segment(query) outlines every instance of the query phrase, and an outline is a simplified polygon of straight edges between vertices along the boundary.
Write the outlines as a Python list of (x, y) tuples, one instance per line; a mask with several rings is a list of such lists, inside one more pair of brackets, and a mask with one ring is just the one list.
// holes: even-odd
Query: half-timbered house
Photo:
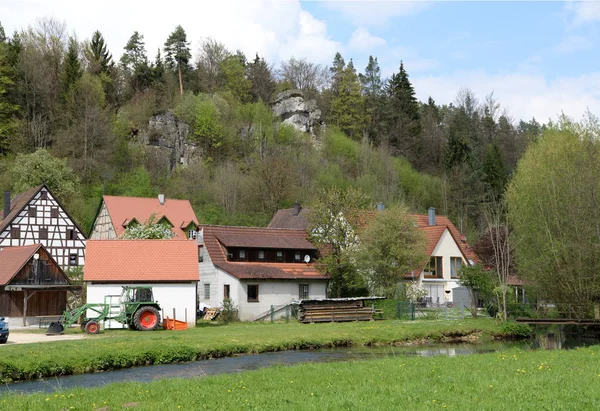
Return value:
[(23, 246), (5, 247), (0, 249), (0, 317), (5, 317), (11, 320), (22, 318), (24, 325), (38, 323), (41, 317), (62, 314), (67, 306), (67, 291), (81, 290), (81, 286), (72, 285), (65, 273), (46, 249), (40, 244)]
[(86, 237), (81, 229), (46, 185), (42, 184), (26, 191), (11, 199), (10, 192), (4, 192), (4, 209), (0, 226), (0, 247), (10, 247), (42, 244), (50, 253), (56, 262), (64, 269), (77, 266), (83, 266), (85, 262), (85, 243)]

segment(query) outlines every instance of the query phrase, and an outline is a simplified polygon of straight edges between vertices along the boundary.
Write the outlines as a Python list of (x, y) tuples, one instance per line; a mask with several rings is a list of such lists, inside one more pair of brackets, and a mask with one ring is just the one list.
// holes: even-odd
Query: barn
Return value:
[[(196, 241), (182, 240), (88, 240), (86, 246), (86, 266), (83, 280), (87, 285), (87, 303), (116, 303), (124, 285), (152, 286), (154, 298), (159, 304), (165, 316), (179, 320), (187, 322), (189, 326), (195, 326), (196, 320), (197, 284), (199, 280), (198, 247)], [(122, 328), (126, 326), (113, 321), (107, 321), (104, 328)]]
[(43, 245), (39, 244), (0, 248), (0, 317), (5, 317), (11, 320), (21, 320), (24, 326), (39, 323), (43, 317), (61, 315), (67, 307), (67, 291), (81, 290), (81, 286), (71, 284), (70, 280), (56, 261)]

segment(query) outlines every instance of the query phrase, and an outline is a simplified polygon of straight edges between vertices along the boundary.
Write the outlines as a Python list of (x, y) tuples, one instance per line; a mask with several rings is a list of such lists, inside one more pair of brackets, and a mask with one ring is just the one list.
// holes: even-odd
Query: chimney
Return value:
[(160, 205), (164, 205), (165, 203), (165, 195), (163, 194), (158, 194), (158, 198)]
[(432, 207), (428, 209), (428, 225), (431, 226), (435, 226), (436, 224), (436, 219), (435, 208)]
[(4, 207), (3, 218), (7, 218), (8, 214), (9, 214), (11, 209), (10, 198), (10, 191), (5, 191), (4, 194)]
[(377, 205), (377, 211), (383, 211), (385, 208), (385, 206), (383, 202), (379, 202)]
[(300, 203), (297, 200), (294, 205), (294, 214), (295, 216), (299, 215), (300, 212), (302, 208)]

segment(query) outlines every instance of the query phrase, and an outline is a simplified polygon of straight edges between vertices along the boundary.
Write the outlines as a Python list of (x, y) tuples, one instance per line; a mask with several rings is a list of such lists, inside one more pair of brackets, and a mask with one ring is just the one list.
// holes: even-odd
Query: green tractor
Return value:
[[(124, 286), (120, 296), (105, 296), (105, 303), (86, 304), (71, 311), (65, 311), (58, 322), (51, 323), (45, 335), (55, 335), (62, 334), (65, 328), (74, 324), (82, 317), (81, 327), (82, 331), (92, 334), (97, 334), (100, 330), (100, 322), (108, 320), (114, 320), (122, 324), (126, 324), (131, 330), (151, 331), (160, 327), (160, 307), (154, 299), (151, 286)], [(113, 297), (118, 297), (119, 304), (110, 304)], [(96, 315), (88, 316), (89, 312)]]

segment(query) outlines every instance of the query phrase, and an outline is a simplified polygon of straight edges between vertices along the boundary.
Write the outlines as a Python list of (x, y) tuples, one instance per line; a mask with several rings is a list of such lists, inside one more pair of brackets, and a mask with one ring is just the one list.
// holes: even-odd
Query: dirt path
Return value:
[(62, 341), (71, 340), (75, 340), (84, 338), (84, 334), (72, 334), (66, 335), (48, 336), (42, 333), (38, 333), (11, 331), (8, 340), (6, 344), (0, 344), (0, 349), (4, 346), (9, 346), (15, 344), (36, 343), (41, 342)]

